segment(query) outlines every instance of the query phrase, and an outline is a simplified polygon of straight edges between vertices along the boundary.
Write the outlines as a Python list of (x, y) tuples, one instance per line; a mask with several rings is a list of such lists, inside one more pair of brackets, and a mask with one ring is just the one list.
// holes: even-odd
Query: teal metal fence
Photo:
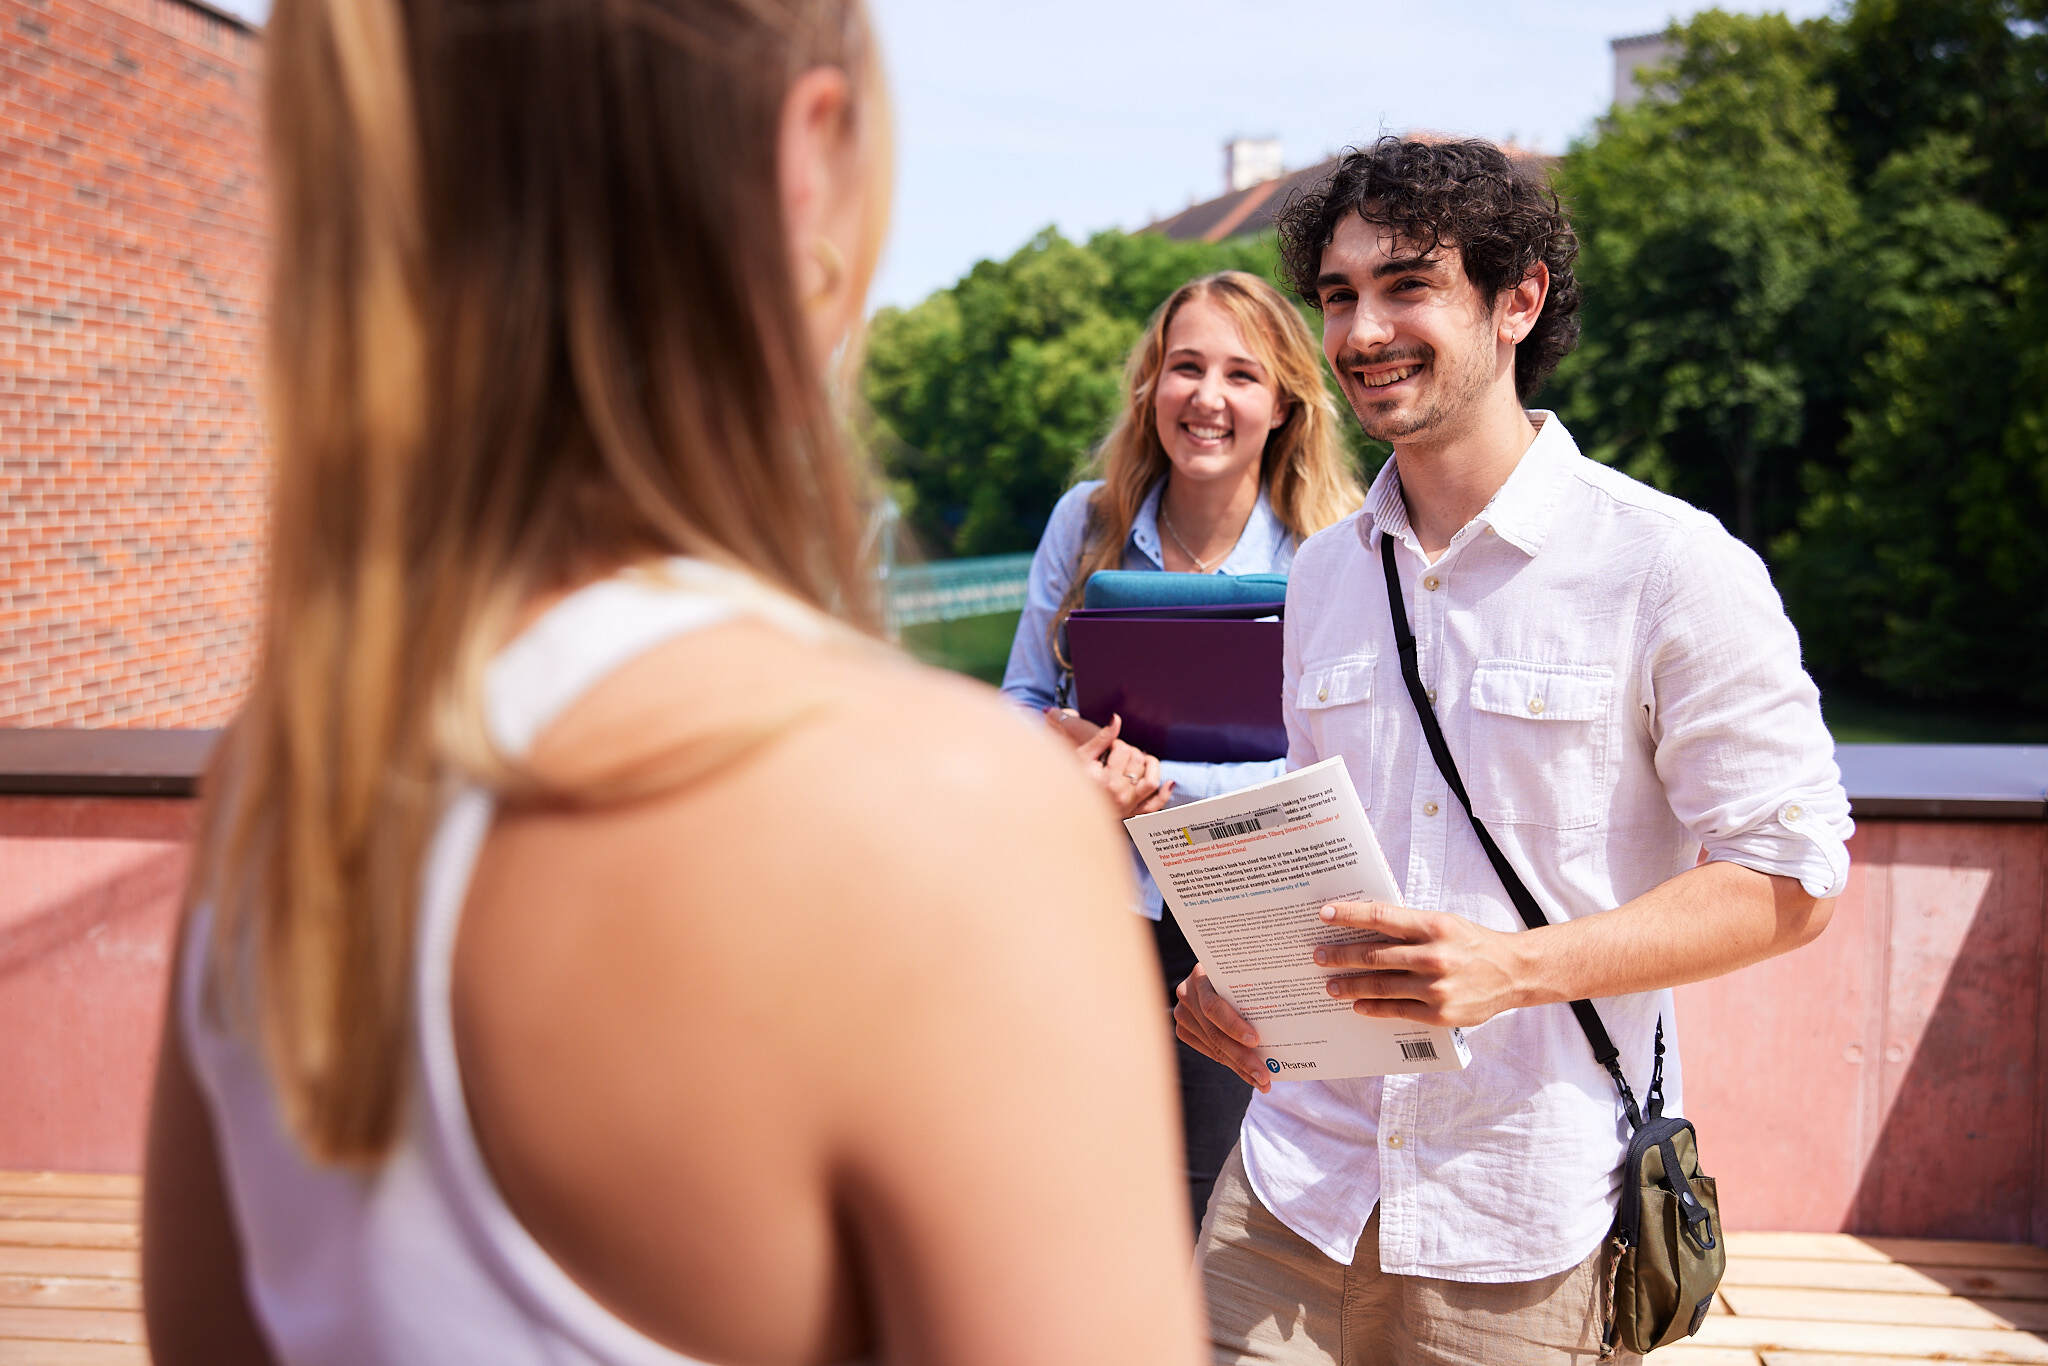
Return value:
[(951, 560), (929, 564), (893, 565), (883, 572), (884, 603), (891, 625), (897, 628), (1022, 609), (1032, 556), (1027, 553)]

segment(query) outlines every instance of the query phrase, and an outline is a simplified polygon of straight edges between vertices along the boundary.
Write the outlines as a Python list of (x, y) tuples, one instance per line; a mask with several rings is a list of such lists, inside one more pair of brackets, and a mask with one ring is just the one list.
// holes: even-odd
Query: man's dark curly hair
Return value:
[(1309, 306), (1321, 310), (1316, 284), (1323, 254), (1340, 222), (1352, 213), (1429, 252), (1444, 244), (1459, 249), (1467, 276), (1489, 301), (1520, 282), (1539, 260), (1549, 266), (1549, 292), (1537, 323), (1516, 350), (1516, 388), (1522, 401), (1530, 399), (1579, 338), (1580, 292), (1572, 269), (1579, 245), (1560, 201), (1538, 173), (1518, 167), (1497, 145), (1479, 140), (1422, 140), (1386, 135), (1367, 149), (1347, 149), (1327, 180), (1293, 198), (1277, 217), (1282, 276)]

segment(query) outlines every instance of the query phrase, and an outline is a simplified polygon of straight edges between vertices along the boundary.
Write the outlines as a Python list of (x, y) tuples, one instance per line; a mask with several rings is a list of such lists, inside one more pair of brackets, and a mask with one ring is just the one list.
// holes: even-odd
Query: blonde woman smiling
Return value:
[[(1028, 594), (1003, 681), (1005, 694), (1050, 718), (1076, 746), (1085, 768), (1121, 816), (1226, 792), (1282, 773), (1285, 762), (1206, 764), (1161, 760), (1057, 711), (1064, 691), (1063, 622), (1080, 601), (1088, 575), (1101, 569), (1231, 574), (1287, 571), (1299, 541), (1360, 507), (1363, 492), (1339, 439), (1317, 343), (1292, 305), (1265, 280), (1235, 271), (1197, 278), (1177, 289), (1156, 311), (1125, 364), (1125, 405), (1096, 456), (1101, 478), (1079, 483), (1056, 504), (1033, 559)], [(1198, 1225), (1216, 1174), (1233, 1144), (1249, 1090), (1226, 1069), (1178, 1044), (1189, 1199)], [(1158, 957), (1168, 983), (1183, 981), (1196, 959), (1139, 865), (1142, 911), (1153, 920)]]

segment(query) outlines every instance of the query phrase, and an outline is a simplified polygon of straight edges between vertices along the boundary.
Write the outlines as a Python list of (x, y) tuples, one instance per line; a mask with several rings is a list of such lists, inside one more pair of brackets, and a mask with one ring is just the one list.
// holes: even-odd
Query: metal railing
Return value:
[[(1838, 744), (1836, 753), (1855, 819), (2048, 820), (2048, 746), (1881, 744)], [(0, 796), (191, 797), (219, 730), (0, 728)], [(976, 615), (988, 601), (1013, 605), (1021, 599), (1022, 577), (1015, 569), (1005, 579), (999, 564), (985, 564), (978, 575), (971, 560), (913, 567), (892, 585), (904, 587), (911, 610)], [(991, 558), (1028, 563), (1029, 556)], [(915, 620), (948, 620), (932, 614)], [(940, 573), (963, 567), (970, 572)]]
[(888, 566), (883, 573), (885, 610), (892, 626), (896, 628), (1022, 609), (1032, 556), (1026, 553), (951, 560), (938, 563)]

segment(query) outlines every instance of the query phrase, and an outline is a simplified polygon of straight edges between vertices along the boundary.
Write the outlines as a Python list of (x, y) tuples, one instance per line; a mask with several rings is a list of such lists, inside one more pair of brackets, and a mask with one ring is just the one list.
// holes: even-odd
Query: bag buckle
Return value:
[(1718, 1244), (1712, 1228), (1712, 1217), (1695, 1193), (1677, 1156), (1675, 1145), (1668, 1138), (1657, 1144), (1663, 1167), (1662, 1182), (1679, 1202), (1687, 1235), (1702, 1251), (1711, 1250)]
[(1709, 1214), (1690, 1193), (1689, 1188), (1682, 1204), (1686, 1233), (1703, 1252), (1713, 1250), (1718, 1244), (1712, 1228), (1713, 1221)]

